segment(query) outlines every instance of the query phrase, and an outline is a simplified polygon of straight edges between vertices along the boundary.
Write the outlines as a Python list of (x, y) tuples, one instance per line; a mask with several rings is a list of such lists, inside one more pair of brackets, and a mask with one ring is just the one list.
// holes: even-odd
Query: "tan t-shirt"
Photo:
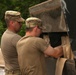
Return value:
[(36, 37), (26, 37), (24, 36), (23, 38), (18, 41), (17, 45), (18, 57), (20, 68), (23, 74), (24, 75), (46, 75), (46, 72), (45, 65), (46, 67), (45, 63), (45, 59), (43, 51), (46, 50), (46, 49), (48, 46), (44, 40), (40, 38)]
[(20, 35), (19, 37), (19, 35), (8, 30), (6, 30), (2, 36), (1, 41), (1, 48), (3, 56), (5, 63), (5, 68), (8, 70), (12, 70), (19, 69), (18, 58), (16, 47), (16, 45), (18, 41), (21, 37)]

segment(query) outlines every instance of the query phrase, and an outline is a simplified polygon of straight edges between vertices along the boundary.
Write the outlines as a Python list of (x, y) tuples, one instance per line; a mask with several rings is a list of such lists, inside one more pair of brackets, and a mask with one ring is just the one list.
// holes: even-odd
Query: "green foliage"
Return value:
[[(28, 17), (29, 17), (29, 12), (28, 8), (32, 6), (42, 2), (47, 0), (0, 0), (0, 39), (2, 35), (6, 28), (6, 26), (4, 18), (5, 11), (10, 10), (15, 10), (21, 12), (22, 17), (25, 19)], [(22, 36), (25, 34), (25, 26), (23, 25), (21, 30), (19, 34)]]
[(26, 28), (24, 22), (22, 26), (22, 27), (19, 33), (22, 37), (23, 36), (25, 35), (25, 30)]
[(3, 33), (3, 32), (7, 29), (3, 27), (3, 22), (0, 21), (0, 40)]

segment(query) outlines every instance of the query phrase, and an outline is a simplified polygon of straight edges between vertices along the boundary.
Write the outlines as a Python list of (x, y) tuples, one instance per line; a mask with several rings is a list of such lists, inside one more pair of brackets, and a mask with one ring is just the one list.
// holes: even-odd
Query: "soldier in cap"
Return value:
[(12, 74), (17, 75), (21, 75), (18, 62), (18, 58), (17, 54), (16, 45), (18, 41), (21, 37), (21, 36), (17, 34), (20, 30), (22, 26), (22, 22), (24, 22), (24, 20), (21, 16), (21, 13), (17, 11), (9, 11), (11, 10), (5, 12), (5, 20), (7, 25), (7, 29), (3, 34), (1, 40), (1, 48), (3, 55), (5, 63), (5, 74), (8, 75), (9, 74), (10, 75), (14, 75)]
[(17, 44), (18, 59), (20, 68), (21, 70), (22, 75), (47, 75), (45, 65), (45, 55), (50, 56), (57, 58), (63, 55), (63, 50), (62, 46), (58, 46), (54, 48), (52, 47), (43, 40), (45, 39), (39, 38), (39, 37), (42, 31), (42, 29), (44, 29), (42, 25), (42, 21), (38, 18), (34, 17), (29, 17), (31, 18), (27, 18), (26, 21), (26, 35), (19, 40)]

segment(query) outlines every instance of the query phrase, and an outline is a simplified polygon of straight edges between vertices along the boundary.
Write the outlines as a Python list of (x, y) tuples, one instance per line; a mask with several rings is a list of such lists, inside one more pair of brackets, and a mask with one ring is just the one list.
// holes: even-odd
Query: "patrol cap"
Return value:
[(6, 11), (5, 14), (5, 19), (8, 20), (12, 20), (20, 22), (23, 22), (25, 20), (21, 17), (21, 13), (17, 11)]
[(41, 19), (34, 17), (31, 17), (27, 18), (25, 22), (26, 22), (26, 27), (29, 28), (33, 27), (38, 26), (42, 28), (42, 23)]

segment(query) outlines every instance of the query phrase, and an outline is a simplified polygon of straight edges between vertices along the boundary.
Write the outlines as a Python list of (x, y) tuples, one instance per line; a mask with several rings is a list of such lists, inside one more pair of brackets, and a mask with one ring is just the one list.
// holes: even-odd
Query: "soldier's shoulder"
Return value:
[(32, 39), (36, 39), (35, 40), (40, 42), (45, 40), (39, 37), (35, 37)]

